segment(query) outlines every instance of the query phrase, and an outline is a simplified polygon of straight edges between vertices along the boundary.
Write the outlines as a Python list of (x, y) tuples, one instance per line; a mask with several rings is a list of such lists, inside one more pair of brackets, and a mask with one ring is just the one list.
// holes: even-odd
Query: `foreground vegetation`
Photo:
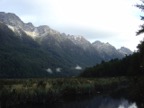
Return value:
[(1, 79), (0, 82), (0, 105), (3, 107), (8, 107), (17, 105), (28, 104), (49, 104), (55, 102), (62, 102), (69, 99), (73, 99), (77, 98), (104, 94), (110, 94), (121, 90), (122, 89), (126, 89), (128, 82), (128, 80), (124, 77), (120, 77), (122, 78), (106, 78), (94, 79), (74, 78), (68, 78), (44, 79)]
[(67, 100), (78, 99), (88, 98), (88, 97), (100, 95), (104, 96), (105, 95), (126, 98), (142, 103), (144, 103), (144, 87), (143, 82), (144, 84), (144, 78), (142, 77), (134, 77), (128, 78), (124, 77), (120, 77), (114, 78), (116, 77), (113, 77), (109, 78), (65, 78), (45, 79), (1, 79), (0, 82), (0, 107), (14, 107), (18, 105), (27, 105), (25, 104), (31, 105), (35, 104), (36, 105), (47, 105), (55, 103), (61, 103), (67, 101)]

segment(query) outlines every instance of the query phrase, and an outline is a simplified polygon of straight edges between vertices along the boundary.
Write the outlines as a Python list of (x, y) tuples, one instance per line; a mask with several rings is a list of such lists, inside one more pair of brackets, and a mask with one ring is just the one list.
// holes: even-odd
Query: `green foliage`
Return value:
[[(69, 40), (63, 40), (63, 42), (60, 41), (55, 39), (58, 36), (49, 36), (50, 34), (46, 36), (41, 36), (35, 39), (35, 40), (21, 31), (21, 35), (17, 33), (15, 33), (11, 30), (4, 24), (0, 22), (0, 78), (25, 78), (30, 77), (28, 78), (35, 77), (54, 77), (75, 76), (77, 75), (81, 72), (74, 69), (77, 63), (78, 64), (82, 67), (94, 65), (93, 64), (100, 61), (99, 57), (92, 56), (91, 59), (88, 58), (92, 55), (90, 55), (86, 53), (83, 49), (75, 45)], [(46, 69), (50, 68), (53, 70), (53, 74), (47, 73)], [(56, 68), (61, 68), (63, 72), (55, 72)], [(61, 36), (58, 37), (62, 40)]]
[[(144, 33), (144, 25), (143, 23), (140, 27), (142, 28), (139, 30), (138, 29), (137, 35), (141, 35), (140, 34)], [(144, 9), (144, 2), (141, 0), (142, 2), (142, 4), (137, 4), (136, 7), (137, 7), (143, 11)], [(144, 20), (144, 16), (141, 16), (141, 20)]]
[(122, 76), (129, 76), (142, 75), (143, 73), (143, 72), (141, 68), (141, 59), (139, 51), (138, 53), (135, 53), (131, 55), (125, 57), (125, 58), (118, 60), (120, 59), (114, 59), (107, 62), (104, 62), (104, 61), (97, 65), (91, 68), (87, 68), (80, 76), (85, 77), (107, 77)]
[(115, 90), (121, 83), (127, 81), (125, 78), (117, 78), (97, 79), (91, 79), (73, 78), (61, 78), (57, 79), (20, 79), (22, 80), (16, 79), (1, 79), (0, 82), (0, 100), (1, 106), (6, 107), (18, 105), (27, 104), (47, 104), (55, 102), (62, 101), (76, 97), (84, 96), (99, 95), (99, 94), (111, 92), (111, 89)]
[[(52, 51), (49, 50), (51, 49), (46, 49), (42, 47), (35, 41), (24, 33), (20, 36), (12, 31), (5, 25), (1, 23), (0, 24), (0, 78), (15, 78), (38, 77), (65, 76), (71, 75), (69, 71), (68, 73), (67, 70), (71, 70), (68, 68), (72, 66), (70, 64), (67, 60), (63, 60), (62, 62), (63, 57), (55, 55), (55, 54), (59, 54)], [(54, 69), (59, 68), (57, 67), (63, 68), (64, 73), (56, 73), (55, 71), (54, 75), (50, 74), (46, 71), (47, 68), (51, 68)]]
[(80, 98), (85, 98), (93, 96), (102, 95), (109, 95), (116, 96), (116, 95), (132, 99), (135, 101), (143, 102), (144, 97), (144, 84), (143, 86), (144, 78), (142, 77), (127, 77), (129, 78), (123, 77), (113, 77), (109, 78), (66, 78), (46, 79), (1, 79), (0, 82), (0, 99), (1, 107), (14, 107), (17, 105), (32, 104), (30, 105), (38, 104), (43, 105), (41, 104), (47, 105), (58, 102), (63, 102), (67, 100), (76, 99), (82, 97)]

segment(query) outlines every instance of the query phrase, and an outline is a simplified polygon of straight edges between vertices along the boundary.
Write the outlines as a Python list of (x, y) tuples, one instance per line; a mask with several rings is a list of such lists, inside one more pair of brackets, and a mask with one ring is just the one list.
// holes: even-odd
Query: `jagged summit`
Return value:
[(77, 44), (79, 42), (85, 42), (89, 43), (90, 42), (86, 40), (83, 36), (77, 35), (67, 35), (67, 39), (68, 38), (74, 42), (77, 42), (74, 44)]
[(107, 42), (108, 43), (104, 43), (99, 41), (94, 41), (96, 42), (92, 43), (93, 45), (96, 49), (100, 49), (104, 51), (111, 51), (116, 50), (116, 48)]
[(116, 48), (107, 42), (108, 43), (104, 43), (99, 41), (96, 41), (93, 43), (92, 44), (96, 51), (97, 50), (99, 52), (103, 59), (105, 59), (109, 60), (109, 58), (115, 58), (120, 57), (118, 58), (124, 57), (122, 56), (124, 55), (119, 52), (118, 51)]
[(33, 35), (35, 34), (31, 32), (33, 32), (35, 28), (32, 23), (24, 23), (19, 17), (12, 13), (10, 13), (0, 12), (0, 21), (7, 25), (9, 28), (20, 35), (22, 34), (21, 31), (22, 31), (29, 35), (31, 35), (29, 34)]
[[(16, 15), (12, 13), (10, 13), (0, 12), (0, 22), (2, 22), (6, 24), (9, 28), (15, 32), (16, 32), (20, 35), (22, 34), (21, 31), (25, 32), (28, 35), (35, 39), (35, 38), (40, 37), (45, 37), (44, 39), (50, 39), (54, 41), (55, 40), (57, 40), (57, 42), (62, 42), (66, 40), (68, 40), (72, 42), (74, 44), (84, 49), (85, 50), (96, 50), (101, 53), (113, 54), (112, 53), (112, 52), (119, 53), (117, 52), (124, 54), (131, 54), (131, 51), (125, 50), (127, 49), (122, 48), (117, 51), (116, 48), (107, 42), (108, 43), (99, 42), (101, 41), (96, 41), (93, 43), (92, 44), (82, 36), (78, 35), (77, 36), (73, 35), (66, 35), (65, 33), (61, 33), (57, 31), (52, 29), (48, 26), (46, 25), (42, 25), (38, 27), (35, 27), (31, 22), (27, 23), (25, 23)], [(42, 40), (43, 39), (38, 39), (38, 40)]]
[(119, 52), (125, 55), (129, 55), (133, 53), (131, 50), (125, 47), (120, 47), (122, 48), (118, 49)]
[(69, 37), (70, 38), (74, 40), (83, 40), (84, 39), (83, 36), (78, 35), (76, 36), (72, 35), (68, 35)]
[[(79, 36), (71, 35), (66, 35), (65, 33), (61, 33), (57, 31), (52, 29), (48, 26), (46, 25), (42, 25), (38, 27), (35, 27), (31, 22), (27, 23), (25, 23), (16, 15), (12, 13), (10, 13), (0, 12), (0, 22), (4, 23), (5, 24), (12, 30), (15, 32), (16, 32), (20, 35), (22, 34), (21, 31), (25, 32), (28, 35), (35, 39), (35, 38), (40, 37), (47, 37), (49, 39), (57, 40), (57, 42), (62, 42), (68, 39), (70, 41), (74, 44), (78, 46), (83, 48), (84, 50), (88, 49), (99, 50), (97, 51), (102, 52), (109, 53), (116, 52), (116, 48), (107, 42), (108, 43), (99, 42), (101, 41), (96, 41), (93, 43), (92, 44), (82, 36), (78, 35)], [(126, 54), (131, 54), (131, 51), (128, 51), (128, 49), (121, 48), (121, 49), (117, 50), (121, 53), (124, 54), (124, 53), (127, 49), (127, 52)]]
[(19, 17), (12, 13), (10, 13), (0, 12), (0, 21), (6, 24), (8, 24), (14, 26), (23, 26), (23, 23)]
[[(8, 69), (4, 68), (5, 73), (7, 71), (19, 72), (23, 71), (23, 75), (25, 70), (23, 66), (24, 65), (28, 66), (27, 67), (27, 71), (26, 72), (32, 71), (33, 72), (37, 71), (39, 76), (39, 72), (44, 72), (48, 73), (47, 70), (50, 69), (52, 70), (61, 69), (61, 72), (58, 73), (52, 72), (51, 75), (55, 74), (60, 75), (64, 75), (68, 76), (73, 75), (77, 75), (78, 73), (79, 72), (75, 71), (75, 66), (77, 65), (83, 69), (86, 67), (93, 66), (98, 63), (99, 63), (103, 60), (107, 61), (108, 60), (116, 58), (121, 58), (125, 56), (123, 53), (125, 51), (124, 48), (121, 49), (122, 51), (118, 51), (115, 47), (108, 43), (103, 43), (99, 41), (97, 41), (91, 44), (91, 43), (82, 36), (68, 35), (64, 33), (61, 33), (53, 29), (46, 25), (38, 26), (40, 27), (35, 27), (31, 22), (27, 23), (25, 23), (17, 16), (15, 14), (9, 13), (0, 12), (0, 37), (2, 42), (0, 42), (0, 60), (2, 59), (4, 61), (10, 63), (6, 58), (5, 56), (10, 56), (16, 55), (18, 56), (13, 58), (11, 57), (13, 62), (12, 62), (14, 66), (13, 66)], [(13, 69), (13, 67), (16, 67), (19, 66), (19, 71), (17, 68)], [(0, 61), (0, 67), (2, 65), (3, 65)], [(1, 49), (5, 49), (6, 50), (1, 50)], [(4, 44), (2, 44), (3, 41)], [(19, 57), (18, 59), (16, 58)]]
[(44, 35), (48, 33), (56, 32), (56, 31), (51, 29), (49, 26), (45, 25), (37, 27), (34, 26), (31, 22), (27, 23), (24, 23), (19, 17), (12, 13), (10, 13), (0, 12), (0, 21), (4, 23), (11, 29), (14, 31), (19, 33), (21, 29), (23, 31), (28, 35), (34, 38), (36, 36)]
[[(0, 12), (0, 21), (6, 24), (9, 28), (15, 32), (16, 32), (20, 35), (22, 34), (21, 31), (21, 30), (33, 38), (51, 35), (52, 36), (56, 39), (57, 38), (62, 41), (68, 39), (69, 39), (75, 44), (83, 46), (83, 44), (88, 43), (86, 44), (90, 44), (89, 40), (88, 42), (83, 36), (65, 35), (67, 34), (64, 35), (64, 34), (52, 29), (48, 26), (46, 25), (42, 25), (38, 27), (35, 27), (31, 22), (27, 23), (24, 23), (19, 17), (12, 13), (10, 13)], [(59, 39), (61, 38), (66, 38), (64, 39)]]

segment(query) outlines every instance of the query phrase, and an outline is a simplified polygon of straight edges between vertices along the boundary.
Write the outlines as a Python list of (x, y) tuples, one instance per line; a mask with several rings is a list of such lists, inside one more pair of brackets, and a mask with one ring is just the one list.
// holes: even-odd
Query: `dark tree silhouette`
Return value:
[[(139, 34), (144, 33), (144, 24), (143, 24), (141, 25), (140, 26), (140, 30), (137, 31), (136, 35), (141, 35)], [(137, 4), (136, 7), (137, 7), (143, 11), (144, 11), (144, 1), (142, 0), (141, 0), (142, 4)], [(142, 18), (140, 19), (144, 21), (144, 16), (140, 16)]]

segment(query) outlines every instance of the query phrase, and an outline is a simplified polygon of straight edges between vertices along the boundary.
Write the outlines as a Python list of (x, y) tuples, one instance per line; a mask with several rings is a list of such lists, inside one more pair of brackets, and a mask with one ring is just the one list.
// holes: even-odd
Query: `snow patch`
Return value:
[[(37, 36), (38, 34), (39, 33), (32, 31), (34, 32), (28, 31), (23, 30), (25, 33), (33, 38)], [(10, 29), (14, 32), (19, 32), (17, 33), (21, 34), (18, 28), (15, 27), (10, 25), (7, 25), (9, 29)]]
[(25, 31), (26, 34), (34, 38), (34, 37), (38, 35), (39, 34), (35, 32)]
[(9, 29), (10, 29), (14, 32), (15, 32), (15, 28), (13, 26), (9, 25), (7, 25)]

